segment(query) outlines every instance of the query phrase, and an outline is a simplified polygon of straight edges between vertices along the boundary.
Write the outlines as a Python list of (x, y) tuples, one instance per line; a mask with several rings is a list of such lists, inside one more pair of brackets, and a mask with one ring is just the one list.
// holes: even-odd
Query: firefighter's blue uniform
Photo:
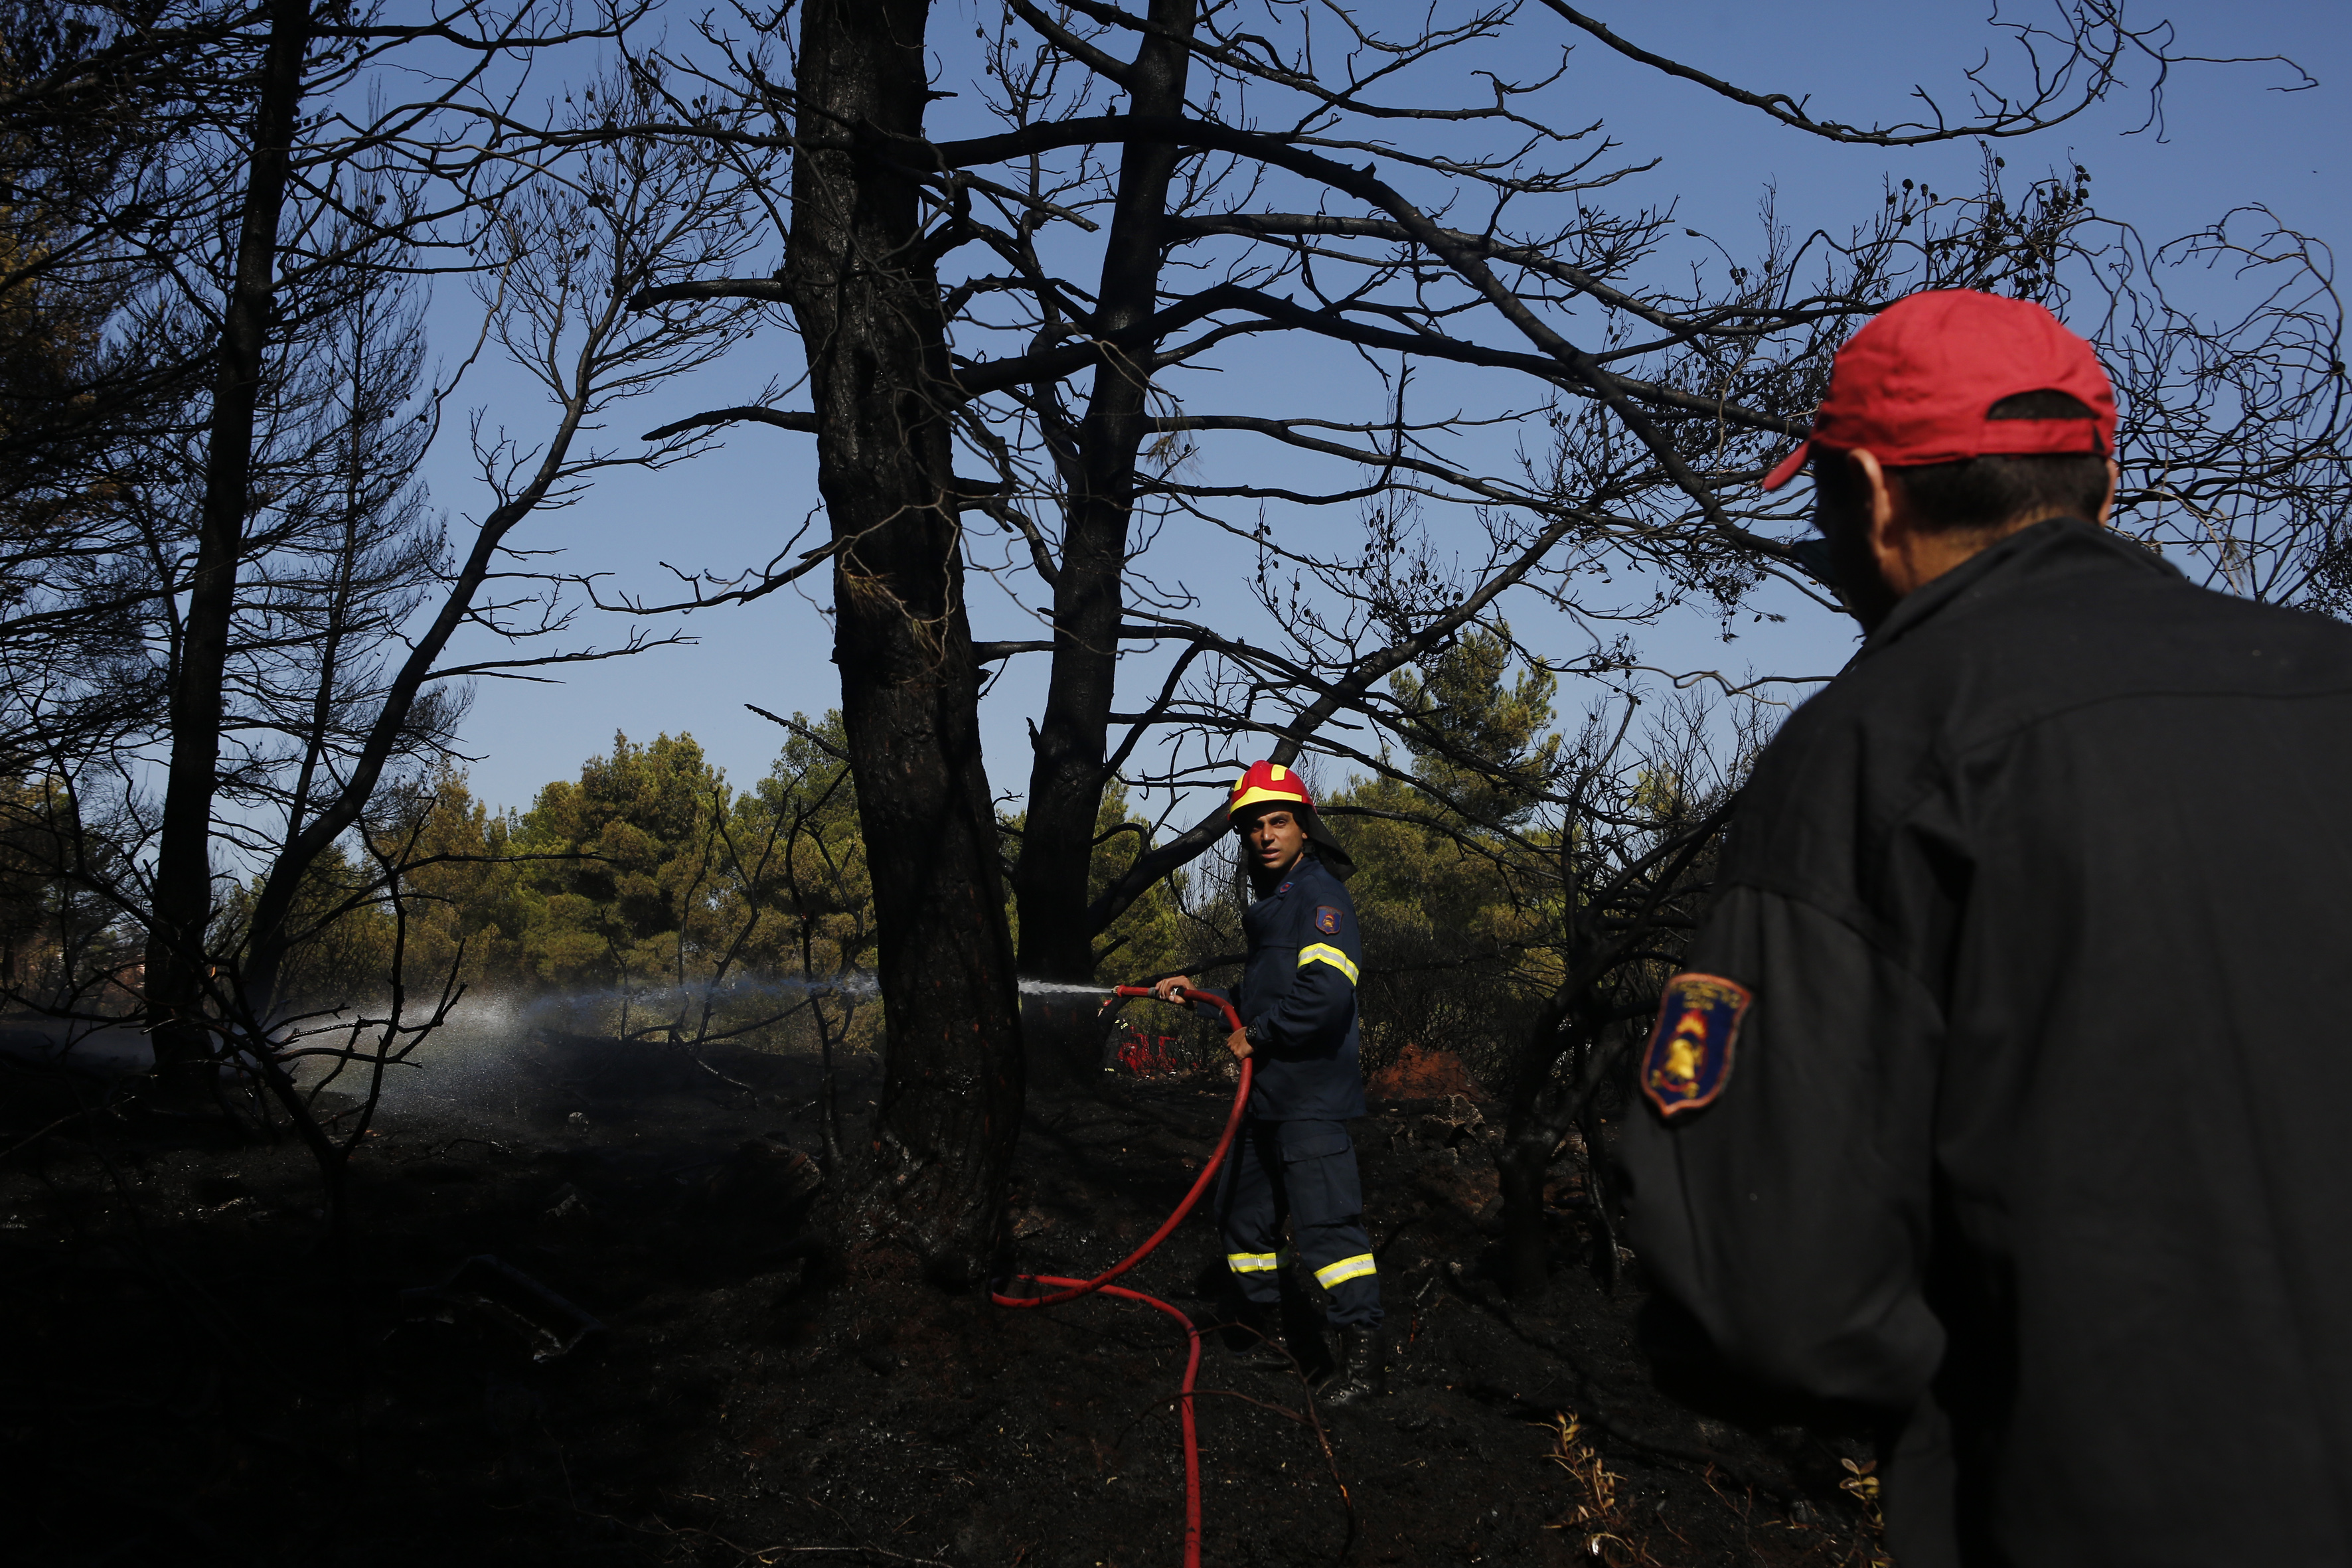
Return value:
[(1279, 1229), (1287, 1215), (1298, 1252), (1329, 1296), (1334, 1326), (1370, 1329), (1382, 1319), (1372, 1247), (1361, 1221), (1360, 1183), (1346, 1121), (1365, 1115), (1356, 990), (1362, 951), (1353, 905), (1341, 882), (1310, 854), (1302, 855), (1273, 893), (1253, 903), (1244, 917), (1249, 958), (1234, 1005), (1252, 1037), (1255, 1079), (1241, 1132), (1221, 1175), (1215, 1204), (1231, 1269), (1244, 1298), (1262, 1306), (1277, 1301)]

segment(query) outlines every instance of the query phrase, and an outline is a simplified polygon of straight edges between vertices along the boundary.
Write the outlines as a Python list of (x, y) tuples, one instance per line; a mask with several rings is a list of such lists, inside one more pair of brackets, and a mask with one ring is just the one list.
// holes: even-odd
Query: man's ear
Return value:
[(1857, 521), (1862, 526), (1864, 542), (1868, 554), (1875, 561), (1883, 576), (1892, 579), (1903, 557), (1907, 532), (1908, 510), (1896, 492), (1896, 484), (1868, 448), (1854, 448), (1846, 453)]
[(2105, 496), (2099, 508), (2095, 521), (2102, 528), (2109, 525), (2119, 483), (2120, 466), (2112, 457), (2107, 459), (2108, 481)]

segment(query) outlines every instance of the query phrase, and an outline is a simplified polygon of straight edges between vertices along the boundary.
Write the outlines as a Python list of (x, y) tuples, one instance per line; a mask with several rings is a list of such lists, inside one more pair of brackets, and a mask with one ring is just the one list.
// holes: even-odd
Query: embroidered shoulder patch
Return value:
[(1338, 908), (1331, 906), (1318, 906), (1316, 910), (1315, 924), (1318, 930), (1327, 935), (1336, 934), (1339, 929), (1340, 912)]
[(1738, 1033), (1753, 994), (1736, 982), (1709, 974), (1687, 973), (1674, 976), (1665, 986), (1656, 1025), (1643, 1060), (1641, 1090), (1665, 1119), (1708, 1105), (1720, 1094), (1729, 1078)]

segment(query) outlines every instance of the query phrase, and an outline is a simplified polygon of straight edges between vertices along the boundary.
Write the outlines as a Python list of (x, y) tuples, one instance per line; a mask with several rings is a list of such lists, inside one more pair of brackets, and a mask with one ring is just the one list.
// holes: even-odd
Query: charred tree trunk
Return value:
[(1544, 1202), (1545, 1186), (1555, 1152), (1579, 1121), (1594, 1089), (1593, 1059), (1603, 1021), (1592, 984), (1564, 986), (1547, 1003), (1530, 1031), (1510, 1089), (1504, 1137), (1496, 1155), (1503, 1215), (1507, 1288), (1515, 1298), (1538, 1295), (1547, 1285), (1550, 1240)]
[[(1025, 831), (1013, 879), (1021, 910), (1020, 967), (1024, 974), (1080, 984), (1093, 979), (1093, 929), (1087, 914), (1093, 842), (1105, 786), (1107, 736), (1116, 682), (1122, 594), (1139, 448), (1148, 432), (1149, 348), (1129, 356), (1108, 352), (1095, 371), (1090, 401), (1079, 430), (1079, 451), (1055, 592), (1055, 645), (1045, 710), (1035, 731)], [(1179, 148), (1166, 143), (1129, 143), (1125, 149), (1092, 325), (1097, 338), (1129, 329), (1155, 313), (1165, 245), (1163, 220)], [(1151, 0), (1150, 31), (1122, 79), (1134, 116), (1182, 115), (1196, 0)], [(1050, 1083), (1091, 1075), (1099, 1034), (1092, 1006), (1048, 1005), (1030, 1012), (1029, 1068), (1034, 1079)]]
[(1503, 1213), (1507, 1290), (1521, 1300), (1539, 1295), (1548, 1284), (1549, 1240), (1543, 1193), (1550, 1162), (1591, 1096), (1591, 1065), (1605, 1020), (1605, 978), (1622, 950), (1605, 943), (1598, 928), (1601, 910), (1590, 879), (1591, 865), (1571, 834), (1565, 836), (1559, 850), (1560, 882), (1563, 891), (1567, 973), (1539, 1015), (1521, 1051), (1511, 1087), (1504, 1139), (1496, 1157)]
[(193, 571), (169, 706), (172, 742), (157, 848), (145, 968), (146, 997), (158, 1069), (184, 1083), (213, 1049), (206, 1025), (207, 931), (213, 909), (209, 846), (221, 736), (223, 688), (248, 504), (257, 413), (275, 300), (279, 223), (290, 178), (290, 148), (305, 84), (305, 57), (313, 26), (309, 0), (271, 0), (256, 119), (232, 278), (222, 318), (195, 566)]
[(1662, 921), (1706, 892), (1706, 859), (1730, 817), (1737, 795), (1724, 796), (1704, 818), (1668, 834), (1604, 884), (1572, 832), (1563, 836), (1559, 851), (1566, 973), (1531, 1030), (1517, 1061), (1504, 1139), (1496, 1157), (1503, 1210), (1508, 1288), (1515, 1296), (1539, 1294), (1547, 1283), (1549, 1249), (1542, 1194), (1550, 1159), (1573, 1129), (1585, 1140), (1587, 1188), (1601, 1249), (1599, 1272), (1612, 1293), (1620, 1276), (1613, 1188), (1597, 1095), (1608, 1075), (1620, 1069), (1632, 1040), (1612, 1026), (1631, 1016), (1622, 1006), (1623, 987), (1662, 932)]
[(1597, 1270), (1605, 1290), (1613, 1295), (1622, 1279), (1618, 1218), (1619, 1195), (1602, 1115), (1596, 1084), (1580, 1095), (1577, 1120), (1585, 1148), (1587, 1193), (1595, 1232)]
[(1511, 1088), (1503, 1141), (1496, 1154), (1502, 1214), (1506, 1286), (1514, 1298), (1539, 1294), (1548, 1278), (1549, 1238), (1544, 1203), (1544, 1186), (1557, 1136), (1551, 1130), (1559, 1119), (1556, 1102), (1562, 1089), (1554, 1072), (1568, 1024), (1567, 1012), (1557, 995), (1538, 1014)]
[(785, 286), (806, 347), (816, 420), (819, 479), (835, 543), (835, 613), (845, 728), (872, 878), (886, 1030), (885, 1076), (863, 1184), (846, 1210), (851, 1245), (878, 1240), (911, 1247), (935, 1279), (956, 1286), (984, 1279), (994, 1255), (1024, 1086), (1017, 988), (978, 726), (977, 670), (967, 619), (947, 419), (951, 387), (943, 317), (908, 163), (918, 159), (929, 88), (924, 50), (928, 0), (818, 0), (803, 9), (797, 95), (803, 147), (795, 161)]

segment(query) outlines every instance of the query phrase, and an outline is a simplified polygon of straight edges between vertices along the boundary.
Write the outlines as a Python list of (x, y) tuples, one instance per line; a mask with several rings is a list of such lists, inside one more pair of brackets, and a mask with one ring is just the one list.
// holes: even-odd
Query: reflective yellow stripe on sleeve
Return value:
[(1376, 1274), (1375, 1258), (1368, 1253), (1343, 1259), (1316, 1270), (1315, 1277), (1318, 1282), (1327, 1289), (1345, 1281)]
[(1346, 975), (1352, 986), (1359, 981), (1359, 966), (1340, 950), (1328, 943), (1315, 943), (1299, 949), (1297, 966), (1303, 968), (1311, 963), (1321, 962), (1334, 966)]
[(1234, 1273), (1267, 1272), (1276, 1270), (1279, 1256), (1275, 1253), (1233, 1253), (1226, 1256), (1229, 1268)]

